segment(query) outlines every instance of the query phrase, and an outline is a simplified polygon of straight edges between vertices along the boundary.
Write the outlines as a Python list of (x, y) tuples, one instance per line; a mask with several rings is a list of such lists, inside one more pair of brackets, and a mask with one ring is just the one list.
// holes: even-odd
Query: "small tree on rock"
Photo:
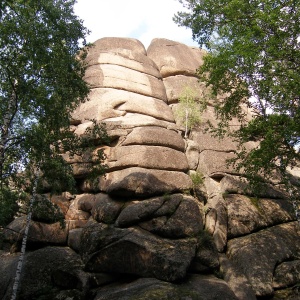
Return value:
[(187, 86), (183, 88), (183, 89), (178, 100), (179, 102), (175, 110), (175, 115), (179, 122), (185, 126), (185, 133), (184, 138), (188, 139), (188, 132), (195, 126), (200, 124), (201, 120), (201, 114), (203, 109), (202, 105), (198, 99), (197, 101), (198, 96), (196, 90), (188, 86)]
[[(281, 181), (289, 191), (289, 176), (287, 170), (300, 165), (300, 152), (295, 150), (300, 146), (300, 71), (300, 43), (299, 28), (300, 8), (299, 1), (281, 1), (273, 0), (255, 1), (233, 0), (177, 0), (184, 5), (185, 10), (176, 14), (174, 20), (178, 25), (187, 27), (192, 30), (193, 39), (208, 50), (208, 54), (204, 58), (204, 62), (197, 72), (199, 78), (211, 88), (214, 95), (226, 95), (221, 99), (215, 98), (214, 104), (218, 124), (213, 132), (222, 137), (226, 134), (234, 138), (240, 145), (235, 162), (238, 171), (244, 173), (254, 184), (260, 184), (263, 179), (271, 179), (276, 171)], [(252, 120), (248, 123), (244, 107), (248, 107), (255, 113)], [(230, 126), (230, 121), (236, 117), (242, 125), (237, 127)], [(257, 141), (257, 146), (250, 149), (243, 145), (249, 141)], [(295, 194), (299, 199), (300, 191), (300, 186)]]

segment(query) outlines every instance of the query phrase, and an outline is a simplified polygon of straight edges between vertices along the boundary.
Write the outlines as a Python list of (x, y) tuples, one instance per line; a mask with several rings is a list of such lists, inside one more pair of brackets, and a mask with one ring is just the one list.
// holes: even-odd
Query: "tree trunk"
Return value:
[(3, 119), (3, 124), (1, 124), (1, 128), (0, 149), (0, 179), (2, 179), (3, 174), (3, 170), (5, 159), (5, 150), (7, 142), (9, 139), (9, 133), (12, 126), (12, 123), (17, 111), (17, 96), (14, 89), (17, 83), (15, 82), (13, 86), (13, 91), (11, 96), (9, 100), (8, 106)]
[(23, 265), (24, 258), (26, 250), (26, 246), (28, 235), (31, 220), (32, 216), (32, 211), (33, 205), (35, 201), (37, 192), (37, 186), (39, 178), (39, 170), (37, 170), (35, 177), (34, 185), (33, 187), (32, 196), (30, 200), (29, 207), (24, 234), (22, 241), (21, 251), (19, 259), (17, 266), (15, 279), (13, 287), (12, 295), (11, 300), (15, 300), (17, 296), (18, 289), (19, 289), (21, 273)]
[(185, 129), (185, 136), (184, 136), (186, 140), (188, 138), (187, 133), (188, 135), (188, 122), (189, 112), (187, 108), (186, 111), (186, 115), (185, 126), (186, 124)]

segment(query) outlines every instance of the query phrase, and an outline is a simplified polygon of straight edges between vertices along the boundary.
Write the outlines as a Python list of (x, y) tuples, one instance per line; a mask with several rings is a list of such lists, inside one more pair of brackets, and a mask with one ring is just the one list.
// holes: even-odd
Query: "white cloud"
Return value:
[(182, 5), (176, 0), (77, 0), (75, 7), (75, 13), (84, 21), (84, 25), (92, 31), (88, 39), (89, 42), (93, 42), (98, 39), (104, 37), (129, 37), (139, 39), (147, 48), (153, 38), (165, 38), (184, 43), (188, 45), (197, 45), (191, 38), (192, 35), (191, 30), (179, 27), (172, 20), (173, 15), (178, 11), (183, 10)]

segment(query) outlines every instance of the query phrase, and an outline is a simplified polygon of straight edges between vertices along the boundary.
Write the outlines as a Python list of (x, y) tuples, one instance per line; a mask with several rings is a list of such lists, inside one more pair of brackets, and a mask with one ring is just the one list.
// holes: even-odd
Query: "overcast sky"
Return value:
[(84, 22), (85, 27), (91, 30), (91, 34), (88, 38), (88, 42), (93, 42), (102, 37), (126, 37), (135, 38), (141, 41), (147, 49), (153, 38), (165, 38), (183, 43), (192, 46), (198, 46), (194, 41), (193, 43), (191, 30), (179, 27), (173, 22), (172, 18), (175, 13), (183, 9), (182, 5), (176, 0), (77, 0), (75, 7), (75, 12)]

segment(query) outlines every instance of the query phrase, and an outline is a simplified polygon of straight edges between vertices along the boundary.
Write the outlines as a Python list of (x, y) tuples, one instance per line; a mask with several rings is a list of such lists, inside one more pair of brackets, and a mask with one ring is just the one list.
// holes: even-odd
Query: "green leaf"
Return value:
[[(211, 87), (213, 94), (223, 96), (212, 99), (218, 120), (218, 124), (213, 131), (221, 136), (225, 133), (233, 137), (240, 144), (235, 164), (239, 170), (244, 170), (246, 176), (253, 178), (269, 178), (276, 173), (285, 182), (287, 168), (299, 165), (300, 153), (294, 149), (300, 144), (300, 107), (299, 103), (300, 87), (300, 22), (300, 7), (298, 1), (284, 1), (272, 0), (256, 1), (234, 0), (182, 0), (181, 2), (186, 8), (186, 12), (178, 12), (173, 19), (178, 25), (191, 28), (194, 40), (198, 41), (199, 45), (207, 49), (208, 53), (204, 58), (204, 63), (198, 70), (198, 74), (201, 80)], [(241, 127), (235, 128), (229, 126), (229, 121), (236, 117), (240, 122)], [(249, 141), (255, 141), (258, 146), (253, 149), (246, 149), (243, 144)], [(250, 123), (246, 113), (248, 109), (253, 112)]]

